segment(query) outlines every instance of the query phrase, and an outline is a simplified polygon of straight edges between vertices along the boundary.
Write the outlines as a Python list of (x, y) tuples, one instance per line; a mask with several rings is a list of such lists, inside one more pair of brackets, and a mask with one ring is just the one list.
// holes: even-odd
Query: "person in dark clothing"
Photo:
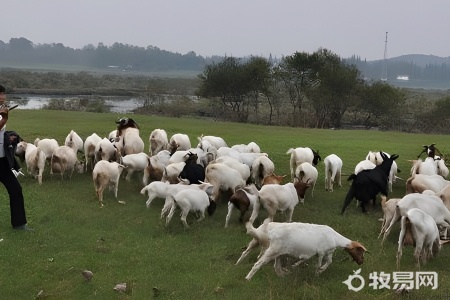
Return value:
[(13, 131), (6, 131), (6, 125), (9, 115), (9, 107), (6, 102), (5, 88), (0, 85), (0, 182), (2, 182), (8, 193), (10, 201), (10, 205), (11, 223), (14, 229), (21, 230), (32, 230), (27, 224), (26, 214), (24, 204), (24, 200), (22, 188), (16, 176), (23, 175), (19, 165), (15, 157), (15, 153), (17, 145), (21, 140), (20, 136)]

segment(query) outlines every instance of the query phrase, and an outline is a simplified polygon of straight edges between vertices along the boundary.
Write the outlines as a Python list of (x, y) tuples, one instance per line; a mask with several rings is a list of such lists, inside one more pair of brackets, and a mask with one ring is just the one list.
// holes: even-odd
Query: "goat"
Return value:
[(402, 198), (392, 198), (387, 201), (387, 197), (385, 196), (381, 196), (382, 199), (381, 202), (382, 209), (384, 214), (381, 229), (378, 238), (385, 232), (393, 218), (394, 217), (397, 204), (401, 199)]
[(179, 176), (181, 172), (186, 164), (185, 162), (181, 162), (177, 163), (171, 163), (165, 167), (164, 166), (164, 171), (162, 176), (161, 181), (166, 182), (168, 182), (172, 184), (175, 184), (179, 182)]
[(242, 224), (245, 215), (247, 211), (252, 211), (255, 202), (257, 201), (259, 193), (255, 185), (251, 184), (245, 187), (237, 189), (234, 193), (230, 198), (228, 204), (228, 212), (226, 218), (225, 225), (225, 229), (228, 225), (229, 221), (232, 212), (235, 207), (240, 211), (240, 215), (239, 220)]
[(276, 175), (275, 173), (271, 173), (273, 174), (268, 175), (263, 178), (262, 185), (263, 186), (267, 184), (281, 184), (286, 176), (287, 175)]
[(369, 160), (366, 159), (359, 162), (355, 167), (354, 174), (358, 174), (360, 172), (364, 170), (367, 170), (375, 168), (377, 166), (374, 163)]
[[(268, 247), (252, 268), (245, 278), (246, 280), (250, 280), (257, 271), (264, 265), (275, 259), (275, 271), (281, 275), (281, 263), (279, 257), (282, 255), (289, 255), (299, 259), (293, 266), (297, 266), (315, 255), (319, 257), (316, 272), (317, 276), (327, 269), (332, 262), (332, 257), (336, 248), (344, 248), (350, 255), (357, 264), (361, 265), (364, 260), (364, 254), (368, 250), (360, 243), (349, 239), (335, 231), (334, 229), (326, 225), (321, 225), (305, 223), (284, 223), (270, 222), (267, 226), (267, 232), (260, 233), (255, 230), (255, 235), (267, 235), (267, 239), (270, 241)], [(261, 241), (264, 237), (258, 239)]]
[(109, 184), (110, 190), (113, 188), (115, 197), (117, 200), (119, 179), (122, 172), (125, 167), (116, 162), (109, 162), (105, 160), (100, 160), (102, 161), (97, 162), (92, 173), (93, 180), (94, 184), (95, 192), (101, 207), (103, 207), (103, 191)]
[(143, 180), (143, 184), (146, 185), (149, 183), (149, 180), (154, 181), (161, 181), (164, 173), (164, 169), (169, 163), (170, 156), (170, 152), (167, 150), (163, 150), (159, 152), (157, 152), (159, 153), (148, 158), (148, 164), (144, 171)]
[(129, 118), (122, 118), (115, 122), (117, 125), (117, 134), (115, 142), (115, 145), (120, 151), (123, 156), (130, 154), (144, 152), (144, 143), (142, 139), (139, 134), (139, 127), (137, 123), (133, 119)]
[(391, 220), (390, 224), (384, 232), (383, 241), (385, 240), (391, 230), (394, 223), (398, 221), (401, 217), (406, 216), (407, 211), (412, 208), (419, 208), (432, 217), (437, 225), (444, 229), (444, 236), (447, 237), (447, 232), (450, 227), (450, 212), (445, 206), (441, 199), (432, 193), (433, 192), (427, 193), (427, 192), (422, 194), (416, 193), (406, 195), (399, 201), (397, 203), (394, 215)]
[(95, 156), (95, 161), (97, 162), (101, 160), (112, 161), (118, 161), (119, 157), (118, 150), (114, 144), (108, 139), (104, 137), (101, 141), (96, 144), (94, 152)]
[(189, 152), (183, 168), (179, 175), (180, 178), (188, 180), (190, 184), (198, 184), (204, 181), (205, 179), (205, 170), (203, 166), (197, 163), (198, 155), (191, 152)]
[(315, 151), (312, 149), (308, 147), (299, 147), (297, 148), (290, 148), (287, 152), (286, 154), (290, 154), (290, 163), (291, 181), (293, 181), (295, 177), (295, 171), (298, 165), (299, 165), (304, 162), (308, 162), (316, 167), (321, 158), (319, 154), (319, 151)]
[(84, 143), (85, 166), (85, 170), (87, 173), (88, 168), (88, 164), (90, 164), (91, 168), (91, 170), (93, 170), (95, 162), (96, 162), (95, 157), (95, 151), (96, 147), (102, 140), (102, 139), (98, 134), (94, 133), (89, 136), (86, 139)]
[(255, 247), (261, 246), (261, 251), (257, 258), (258, 259), (263, 255), (265, 251), (269, 246), (269, 242), (267, 234), (267, 226), (272, 221), (268, 217), (258, 228), (254, 228), (250, 222), (246, 222), (245, 225), (247, 234), (253, 237), (253, 238), (243, 252), (238, 260), (235, 264), (237, 266)]
[[(401, 229), (398, 242), (397, 259), (397, 268), (400, 268), (400, 261), (402, 253), (403, 244), (415, 244), (414, 256), (419, 267), (421, 261), (424, 263), (432, 257), (437, 254), (441, 247), (439, 232), (438, 228), (434, 219), (422, 210), (417, 208), (410, 208), (401, 219)], [(412, 236), (413, 242), (407, 237)]]
[(325, 190), (328, 191), (333, 192), (334, 184), (336, 179), (339, 187), (342, 187), (341, 177), (342, 169), (343, 164), (342, 159), (335, 154), (331, 154), (324, 158), (325, 172)]
[(202, 141), (207, 141), (213, 146), (217, 149), (221, 148), (222, 147), (228, 147), (226, 143), (223, 138), (215, 136), (204, 136), (203, 134), (199, 137), (198, 138), (199, 144), (200, 145), (196, 146), (200, 148)]
[(168, 145), (168, 139), (166, 131), (163, 129), (156, 129), (154, 130), (153, 130), (149, 137), (149, 144), (150, 144), (149, 148), (149, 152), (150, 156), (155, 155), (161, 151), (167, 149)]
[(169, 143), (167, 147), (171, 155), (177, 151), (184, 150), (189, 150), (191, 147), (191, 143), (189, 138), (188, 135), (180, 133), (176, 133), (178, 134), (175, 134), (170, 138)]
[(33, 144), (25, 142), (26, 141), (22, 141), (17, 144), (16, 152), (25, 152), (25, 161), (27, 168), (27, 172), (35, 178), (37, 178), (39, 184), (42, 184), (42, 178), (45, 167), (46, 159), (46, 154), (41, 148), (37, 147)]
[(73, 149), (75, 152), (76, 155), (78, 152), (82, 152), (84, 151), (83, 142), (82, 138), (73, 130), (71, 130), (67, 137), (66, 137), (64, 145), (69, 147)]
[[(216, 207), (215, 202), (209, 199), (208, 192), (198, 189), (192, 190), (183, 190), (174, 195), (174, 202), (177, 204), (172, 207), (166, 219), (166, 227), (171, 219), (174, 213), (177, 205), (182, 211), (181, 216), (181, 220), (186, 228), (189, 228), (186, 219), (189, 212), (192, 211), (198, 212), (200, 216), (197, 221), (199, 222), (205, 218), (205, 211), (207, 210), (209, 216), (213, 215)], [(212, 187), (209, 188), (212, 189)]]
[(380, 151), (380, 154), (383, 159), (382, 163), (373, 169), (360, 171), (358, 174), (351, 174), (347, 180), (353, 180), (352, 184), (346, 196), (344, 204), (341, 213), (342, 215), (354, 197), (355, 198), (360, 201), (363, 214), (367, 212), (365, 207), (370, 201), (372, 199), (375, 206), (376, 196), (380, 193), (386, 196), (388, 195), (388, 179), (392, 164), (399, 156), (395, 154), (389, 157), (384, 153)]
[(255, 184), (258, 189), (260, 189), (261, 188), (263, 179), (267, 176), (274, 173), (275, 167), (275, 166), (272, 160), (266, 156), (258, 156), (253, 162), (251, 169), (251, 178), (252, 180)]
[(233, 145), (231, 148), (238, 151), (238, 152), (245, 153), (260, 153), (261, 151), (259, 146), (254, 142), (251, 142), (246, 145), (247, 144), (241, 144)]
[(249, 179), (251, 175), (250, 167), (247, 165), (232, 157), (225, 156), (221, 156), (221, 157), (216, 158), (215, 163), (222, 163), (239, 172), (243, 180), (247, 182)]
[(298, 202), (304, 203), (304, 196), (306, 191), (310, 186), (310, 184), (299, 181), (294, 182), (296, 183), (289, 183), (282, 185), (268, 184), (270, 185), (263, 185), (259, 192), (259, 196), (258, 201), (256, 201), (253, 207), (253, 211), (249, 221), (253, 224), (259, 213), (261, 204), (266, 210), (270, 219), (273, 220), (274, 216), (277, 211), (287, 211), (287, 222), (291, 222), (292, 220), (293, 211)]
[(43, 139), (36, 138), (34, 142), (34, 145), (41, 149), (45, 154), (48, 162), (50, 163), (50, 160), (52, 155), (59, 146), (58, 142), (54, 139), (45, 138)]
[(446, 180), (440, 175), (433, 175), (413, 174), (413, 176), (408, 179), (406, 183), (406, 194), (413, 193), (421, 193), (425, 190), (431, 190), (436, 193), (440, 191), (447, 186), (450, 185), (450, 181)]
[(51, 158), (51, 163), (50, 174), (59, 173), (61, 174), (62, 179), (64, 179), (64, 175), (67, 171), (69, 175), (69, 178), (71, 178), (75, 169), (79, 173), (83, 173), (84, 169), (83, 163), (78, 160), (77, 156), (77, 152), (73, 148), (64, 145), (57, 148), (53, 154)]
[(296, 178), (301, 181), (306, 183), (306, 182), (310, 184), (312, 188), (311, 189), (311, 196), (313, 196), (313, 194), (314, 188), (318, 178), (318, 172), (316, 168), (311, 164), (308, 162), (304, 162), (299, 165), (296, 169), (295, 174), (295, 178)]
[(205, 181), (210, 183), (214, 186), (213, 197), (214, 201), (219, 202), (219, 191), (233, 193), (238, 189), (246, 185), (245, 179), (244, 181), (240, 173), (234, 169), (222, 163), (211, 163), (206, 167), (205, 174)]
[(147, 167), (149, 162), (149, 158), (147, 154), (143, 152), (139, 153), (137, 153), (129, 154), (122, 157), (120, 154), (119, 163), (127, 168), (126, 169), (127, 174), (125, 178), (126, 181), (129, 182), (131, 181), (131, 178), (134, 172), (143, 172)]

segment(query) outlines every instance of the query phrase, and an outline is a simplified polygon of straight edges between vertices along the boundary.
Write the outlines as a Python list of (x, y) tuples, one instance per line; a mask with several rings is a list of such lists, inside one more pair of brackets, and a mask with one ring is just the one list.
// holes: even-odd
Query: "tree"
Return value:
[(296, 113), (300, 114), (302, 109), (302, 105), (306, 97), (306, 94), (308, 90), (318, 85), (320, 82), (315, 71), (317, 69), (318, 57), (316, 53), (310, 54), (303, 52), (301, 53), (297, 52), (292, 55), (283, 58), (277, 70), (277, 77), (280, 78), (286, 90), (293, 108), (293, 126), (299, 126), (299, 117)]

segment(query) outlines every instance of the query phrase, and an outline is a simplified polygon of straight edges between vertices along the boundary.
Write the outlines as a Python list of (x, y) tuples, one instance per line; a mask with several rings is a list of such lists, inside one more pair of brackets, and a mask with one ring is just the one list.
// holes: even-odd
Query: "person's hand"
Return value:
[(11, 169), (16, 178), (20, 175), (24, 176), (23, 172), (22, 172), (20, 168), (17, 172), (15, 169)]
[(8, 119), (9, 108), (4, 104), (3, 104), (1, 105), (0, 106), (0, 115), (1, 119), (0, 120), (3, 119)]

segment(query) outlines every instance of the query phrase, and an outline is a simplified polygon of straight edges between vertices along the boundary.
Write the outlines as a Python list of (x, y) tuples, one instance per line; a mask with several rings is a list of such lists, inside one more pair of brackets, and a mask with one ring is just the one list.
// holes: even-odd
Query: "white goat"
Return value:
[(264, 178), (269, 175), (274, 173), (275, 167), (274, 163), (273, 162), (269, 157), (265, 156), (258, 156), (253, 162), (251, 169), (251, 178), (252, 180), (255, 184), (257, 188), (261, 188), (262, 184)]
[(424, 263), (437, 254), (441, 247), (440, 240), (439, 231), (435, 221), (433, 218), (422, 210), (417, 208), (410, 208), (401, 219), (401, 229), (398, 242), (397, 259), (397, 268), (400, 268), (400, 261), (402, 253), (403, 244), (408, 245), (415, 245), (414, 256), (419, 267), (421, 261)]
[(311, 185), (298, 181), (297, 182), (280, 185), (273, 184), (263, 185), (259, 192), (259, 199), (255, 203), (253, 207), (253, 211), (249, 221), (253, 224), (259, 213), (261, 204), (266, 210), (270, 219), (272, 220), (277, 211), (287, 211), (287, 222), (291, 222), (294, 208), (298, 204), (299, 200), (303, 203), (306, 189)]
[(189, 138), (187, 134), (177, 133), (172, 136), (169, 141), (168, 148), (169, 152), (172, 154), (176, 151), (185, 150), (189, 150), (191, 147), (191, 143)]
[(92, 173), (95, 191), (101, 207), (103, 207), (103, 191), (108, 185), (110, 190), (114, 189), (114, 194), (116, 199), (117, 199), (119, 179), (122, 172), (125, 167), (116, 162), (109, 162), (105, 160), (100, 160), (102, 161), (97, 162)]
[[(189, 228), (186, 219), (190, 211), (198, 212), (200, 216), (197, 221), (202, 221), (205, 217), (205, 211), (208, 210), (208, 214), (211, 215), (214, 213), (215, 207), (215, 202), (210, 200), (208, 194), (208, 190), (206, 191), (198, 189), (191, 190), (183, 190), (174, 195), (174, 201), (176, 205), (173, 205), (166, 219), (166, 227), (171, 219), (175, 211), (176, 207), (180, 207), (181, 211), (181, 220), (186, 228)], [(212, 191), (212, 186), (208, 188)]]
[(383, 241), (385, 240), (389, 233), (394, 223), (398, 221), (401, 217), (406, 216), (407, 211), (413, 208), (418, 208), (422, 210), (433, 218), (436, 224), (440, 227), (444, 229), (444, 235), (446, 238), (448, 230), (450, 227), (450, 212), (445, 206), (441, 199), (435, 195), (431, 192), (426, 192), (422, 194), (416, 193), (405, 195), (401, 200), (397, 202), (395, 213), (388, 227), (384, 232)]
[(47, 160), (50, 164), (50, 161), (51, 157), (54, 152), (59, 146), (58, 142), (54, 139), (45, 138), (43, 139), (36, 138), (34, 142), (34, 145), (41, 149), (45, 154), (47, 158)]
[(321, 158), (319, 154), (315, 151), (308, 147), (300, 147), (296, 148), (291, 148), (285, 153), (290, 155), (290, 165), (291, 181), (294, 181), (295, 173), (297, 166), (304, 162), (308, 162), (313, 165), (316, 166)]
[(206, 167), (205, 172), (205, 182), (211, 183), (214, 187), (213, 196), (213, 200), (218, 201), (220, 191), (230, 191), (235, 192), (237, 188), (244, 187), (246, 184), (242, 177), (240, 173), (234, 169), (222, 163), (211, 163)]
[(154, 130), (153, 130), (149, 137), (149, 145), (150, 143), (149, 149), (149, 153), (151, 156), (156, 154), (163, 150), (166, 150), (168, 146), (168, 139), (166, 131), (163, 129), (156, 129)]
[(150, 157), (149, 160), (148, 166), (145, 168), (143, 178), (143, 184), (146, 185), (149, 183), (149, 180), (153, 181), (157, 180), (158, 181), (162, 180), (164, 169), (169, 163), (170, 156), (170, 152), (167, 150), (162, 150), (157, 154)]
[[(325, 271), (332, 262), (332, 257), (336, 248), (344, 248), (358, 265), (362, 264), (364, 260), (364, 254), (367, 250), (363, 245), (356, 241), (353, 241), (340, 234), (329, 226), (305, 223), (282, 223), (272, 222), (267, 225), (267, 233), (267, 238), (270, 242), (268, 248), (258, 260), (245, 278), (249, 281), (257, 271), (264, 265), (275, 259), (275, 270), (278, 274), (282, 274), (281, 262), (279, 258), (282, 255), (290, 255), (300, 260), (292, 266), (297, 266), (303, 262), (316, 255), (318, 256), (316, 275), (320, 275), (324, 271)], [(255, 231), (255, 236), (259, 233)]]
[(95, 161), (97, 162), (101, 160), (112, 161), (117, 161), (118, 157), (118, 150), (115, 146), (109, 139), (105, 138), (104, 138), (98, 143), (97, 143), (94, 151), (95, 153)]
[(318, 178), (318, 170), (313, 165), (308, 162), (303, 162), (305, 163), (302, 163), (296, 168), (295, 175), (297, 179), (305, 183), (309, 183), (312, 187), (311, 192), (311, 196), (313, 196), (313, 194), (314, 188)]
[(232, 146), (231, 148), (239, 152), (244, 153), (260, 153), (261, 151), (259, 146), (254, 142), (250, 142), (249, 144), (237, 144)]
[(84, 143), (85, 166), (85, 170), (87, 173), (88, 167), (88, 163), (91, 167), (91, 170), (93, 170), (95, 162), (95, 151), (96, 147), (102, 140), (102, 139), (98, 134), (94, 133), (89, 136), (86, 139)]
[(228, 147), (226, 143), (223, 138), (215, 136), (205, 136), (202, 134), (198, 139), (199, 143), (197, 147), (201, 148), (200, 147), (201, 143), (205, 140), (207, 141), (213, 146), (217, 149), (221, 148), (222, 147)]
[(71, 130), (67, 137), (66, 137), (64, 145), (69, 147), (73, 149), (75, 152), (76, 155), (79, 152), (83, 152), (84, 150), (83, 145), (83, 141), (81, 137), (73, 130)]
[(129, 154), (125, 156), (120, 156), (119, 162), (120, 164), (125, 166), (127, 174), (125, 179), (129, 182), (131, 181), (131, 178), (134, 172), (143, 172), (147, 167), (149, 162), (149, 158), (147, 154), (143, 152), (141, 152), (142, 153)]
[(247, 247), (243, 252), (238, 260), (234, 265), (237, 265), (254, 249), (259, 246), (261, 247), (261, 251), (257, 258), (258, 260), (262, 256), (269, 245), (269, 242), (267, 232), (268, 232), (267, 227), (271, 221), (269, 217), (257, 228), (253, 227), (253, 226), (250, 222), (246, 222), (245, 225), (248, 235), (252, 236), (253, 238), (249, 243)]
[(363, 170), (366, 170), (373, 169), (377, 166), (374, 163), (369, 160), (366, 159), (359, 162), (355, 167), (354, 174), (357, 174)]
[(27, 168), (27, 172), (35, 178), (37, 178), (39, 184), (42, 184), (42, 178), (45, 166), (46, 160), (46, 156), (43, 150), (33, 144), (23, 141), (17, 144), (17, 148), (20, 151), (24, 151), (25, 155), (25, 160)]
[(213, 162), (218, 163), (222, 163), (234, 169), (239, 172), (243, 180), (246, 181), (249, 179), (250, 175), (250, 167), (247, 165), (231, 157), (224, 156), (218, 158)]
[(382, 194), (381, 206), (384, 214), (381, 229), (378, 237), (379, 239), (382, 234), (384, 234), (386, 230), (391, 222), (393, 217), (394, 217), (397, 204), (401, 199), (402, 198), (392, 198), (387, 201), (387, 197), (383, 195)]
[(440, 175), (433, 175), (413, 174), (413, 176), (408, 179), (406, 183), (406, 193), (421, 193), (425, 190), (431, 190), (436, 193), (440, 191), (447, 186), (450, 185), (450, 181), (446, 180)]
[(61, 178), (64, 179), (64, 175), (67, 171), (69, 178), (71, 178), (75, 170), (79, 173), (83, 173), (84, 169), (83, 163), (78, 160), (76, 152), (73, 148), (64, 145), (57, 148), (53, 154), (51, 158), (51, 165), (50, 174), (59, 173), (61, 174)]
[(337, 181), (339, 187), (342, 187), (341, 177), (342, 169), (343, 164), (342, 159), (335, 154), (331, 154), (324, 158), (325, 172), (325, 190), (328, 191), (333, 192), (333, 191), (335, 180)]
[(179, 182), (179, 178), (178, 180), (179, 175), (183, 169), (186, 164), (185, 162), (180, 162), (178, 163), (171, 163), (164, 168), (164, 171), (162, 176), (161, 181), (170, 183), (175, 184)]

